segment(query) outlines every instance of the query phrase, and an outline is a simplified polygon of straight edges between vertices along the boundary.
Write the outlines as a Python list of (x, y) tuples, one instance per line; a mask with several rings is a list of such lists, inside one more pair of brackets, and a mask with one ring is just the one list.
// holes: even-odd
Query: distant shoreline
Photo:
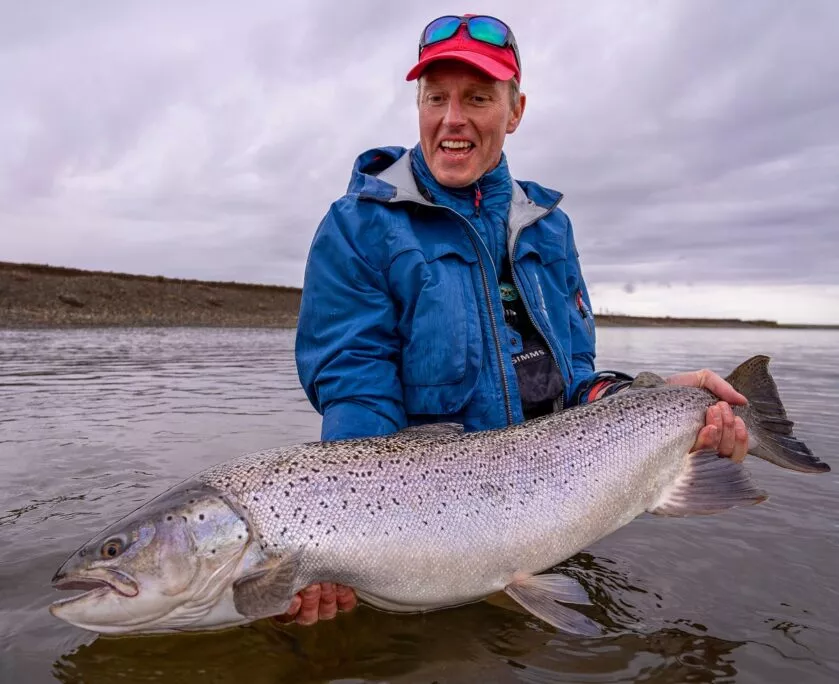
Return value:
[[(163, 327), (225, 327), (292, 328), (296, 326), (301, 293), (300, 288), (231, 282), (204, 281), (97, 271), (0, 261), (0, 328)], [(774, 321), (756, 320), (628, 316), (616, 314), (597, 314), (594, 319), (599, 327), (678, 327), (820, 329), (839, 330), (839, 325), (780, 324)]]

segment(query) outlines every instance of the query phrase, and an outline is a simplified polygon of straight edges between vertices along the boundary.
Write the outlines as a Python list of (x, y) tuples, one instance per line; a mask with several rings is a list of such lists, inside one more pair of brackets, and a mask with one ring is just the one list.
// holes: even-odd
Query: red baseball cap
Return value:
[(426, 46), (422, 51), (418, 62), (411, 68), (405, 79), (409, 81), (417, 79), (431, 63), (444, 60), (455, 60), (474, 66), (496, 80), (505, 81), (514, 78), (521, 81), (521, 74), (514, 51), (511, 46), (500, 47), (473, 39), (469, 34), (466, 26), (461, 26), (451, 38)]

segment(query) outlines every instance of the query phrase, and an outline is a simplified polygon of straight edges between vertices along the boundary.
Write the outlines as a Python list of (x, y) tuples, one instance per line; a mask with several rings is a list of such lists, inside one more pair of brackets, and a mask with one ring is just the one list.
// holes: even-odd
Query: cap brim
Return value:
[(516, 75), (515, 71), (490, 57), (472, 52), (455, 50), (438, 53), (428, 58), (421, 59), (408, 73), (406, 77), (407, 81), (416, 80), (421, 74), (424, 69), (434, 62), (445, 60), (456, 60), (474, 66), (496, 80), (505, 81), (509, 80)]

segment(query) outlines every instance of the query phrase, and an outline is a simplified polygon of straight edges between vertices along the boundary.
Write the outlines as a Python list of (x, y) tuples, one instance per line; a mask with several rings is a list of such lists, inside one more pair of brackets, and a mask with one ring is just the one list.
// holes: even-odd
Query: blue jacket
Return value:
[[(535, 325), (543, 334), (564, 378), (566, 404), (594, 380), (595, 326), (568, 216), (557, 207), (563, 195), (532, 182), (511, 180), (505, 160), (470, 189), (440, 193), (416, 146), (412, 151), (394, 146), (370, 150), (357, 158), (346, 195), (334, 202), (315, 233), (307, 264), (296, 339), (296, 359), (300, 380), (311, 403), (323, 416), (322, 440), (392, 433), (409, 425), (434, 422), (459, 422), (469, 431), (499, 427), (524, 420), (511, 354), (521, 350), (521, 337), (505, 324), (498, 282), (499, 255), (514, 254), (513, 277)], [(481, 188), (492, 184), (495, 203), (482, 214)], [(499, 208), (507, 208), (501, 222), (497, 220)], [(506, 229), (499, 238), (497, 224)]]

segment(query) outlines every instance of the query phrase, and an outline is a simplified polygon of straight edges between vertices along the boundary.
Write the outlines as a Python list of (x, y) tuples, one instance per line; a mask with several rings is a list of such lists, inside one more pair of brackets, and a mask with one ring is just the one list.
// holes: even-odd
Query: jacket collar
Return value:
[[(512, 180), (512, 197), (508, 217), (507, 246), (511, 255), (520, 231), (552, 212), (562, 198), (561, 193), (555, 193), (555, 200), (548, 204), (538, 204), (529, 197), (519, 182)], [(393, 190), (391, 197), (385, 201), (389, 203), (409, 202), (432, 207), (440, 206), (426, 198), (421, 192), (412, 171), (410, 153), (406, 151), (396, 161), (377, 175), (377, 179), (391, 186)]]

